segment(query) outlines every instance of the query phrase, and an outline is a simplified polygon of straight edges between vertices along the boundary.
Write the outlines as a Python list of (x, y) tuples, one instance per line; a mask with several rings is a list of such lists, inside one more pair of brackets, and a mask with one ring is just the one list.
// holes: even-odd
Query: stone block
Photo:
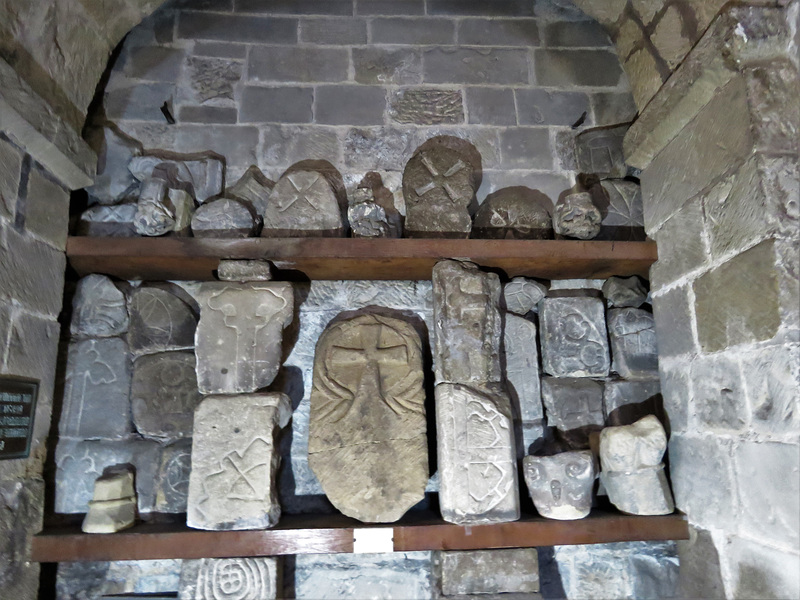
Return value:
[(346, 195), (341, 175), (335, 167), (327, 161), (303, 161), (287, 169), (274, 186), (264, 209), (261, 237), (342, 237), (347, 233), (344, 207), (346, 203)]
[(446, 552), (441, 552), (442, 586), (442, 593), (446, 596), (469, 595), (473, 594), (532, 593), (539, 591), (539, 575), (538, 554), (535, 548), (510, 549)]
[(315, 117), (317, 122), (325, 124), (340, 125), (375, 125), (382, 124), (386, 101), (385, 90), (378, 86), (366, 86), (343, 85), (339, 86), (318, 86), (316, 90), (316, 106)]
[(191, 461), (192, 439), (183, 439), (164, 447), (161, 454), (155, 485), (155, 500), (154, 511), (160, 513), (186, 513), (187, 509), (188, 486), (191, 469)]
[(550, 456), (526, 456), (523, 460), (523, 469), (525, 481), (531, 498), (537, 510), (542, 517), (560, 520), (572, 520), (584, 518), (589, 515), (592, 505), (592, 492), (596, 476), (596, 460), (590, 450), (581, 451), (563, 452)]
[(654, 319), (652, 314), (647, 311), (636, 308), (616, 308), (608, 310), (608, 329), (610, 341), (612, 360), (612, 370), (625, 379), (651, 379), (658, 376), (658, 352)]
[(550, 50), (539, 49), (534, 51), (534, 60), (536, 83), (542, 86), (562, 87), (581, 86), (604, 87), (616, 87), (622, 74), (617, 55), (613, 52), (604, 50)]
[(214, 100), (234, 100), (234, 89), (241, 79), (243, 71), (243, 64), (238, 61), (218, 58), (190, 57), (187, 61), (186, 77), (189, 81), (188, 90), (183, 85), (180, 93), (188, 96), (186, 100), (201, 104)]
[[(659, 245), (659, 260), (653, 265), (651, 277), (655, 285), (663, 286), (708, 263), (710, 256), (705, 229), (705, 221), (702, 201), (691, 200), (665, 221), (660, 229), (652, 234)], [(718, 191), (716, 187), (709, 192), (709, 196), (715, 196)]]
[(533, 89), (519, 89), (515, 90), (519, 123), (523, 125), (548, 125), (571, 126), (589, 114), (589, 96), (581, 92), (560, 91), (535, 88)]
[(712, 600), (722, 600), (726, 597), (720, 564), (720, 557), (711, 534), (706, 530), (690, 526), (690, 539), (677, 541), (678, 555), (681, 567), (679, 574), (679, 591), (682, 597), (691, 598), (702, 598)]
[(663, 409), (659, 379), (649, 381), (645, 380), (635, 381), (609, 380), (605, 382), (603, 402), (606, 420), (606, 424), (612, 426), (629, 425), (648, 415), (654, 415), (665, 424), (665, 417)]
[(425, 12), (424, 0), (362, 0), (356, 4), (356, 15), (375, 15), (379, 16), (390, 15), (423, 15)]
[(652, 298), (659, 352), (660, 356), (676, 356), (696, 352), (696, 343), (692, 325), (694, 320), (693, 307), (689, 299), (689, 286), (677, 286), (667, 292), (653, 294)]
[(195, 41), (193, 49), (193, 55), (198, 56), (234, 59), (242, 60), (246, 58), (247, 52), (247, 46), (242, 44), (219, 42)]
[(562, 21), (547, 24), (544, 29), (544, 37), (545, 45), (549, 47), (607, 47), (611, 45), (607, 31), (595, 21), (580, 21), (574, 22)]
[(654, 29), (650, 39), (661, 57), (670, 69), (675, 69), (681, 62), (692, 48), (696, 40), (692, 39), (684, 34), (686, 27), (681, 11), (676, 6), (669, 6), (661, 16)]
[(96, 205), (89, 208), (81, 214), (80, 218), (74, 234), (93, 237), (134, 237), (138, 236), (133, 223), (137, 208), (137, 204), (122, 204), (113, 206)]
[(126, 75), (134, 79), (138, 79), (147, 81), (174, 82), (178, 80), (185, 57), (185, 52), (179, 49), (160, 46), (144, 46), (129, 49), (126, 55), (124, 68)]
[(93, 597), (97, 597), (102, 594), (110, 563), (106, 561), (100, 562), (92, 561), (88, 562), (63, 562), (59, 564), (55, 586), (56, 600), (88, 600)]
[(221, 198), (203, 204), (194, 212), (191, 222), (191, 228), (193, 236), (199, 238), (243, 238), (255, 236), (259, 226), (259, 216), (253, 206), (246, 202), (228, 198)]
[(589, 434), (602, 430), (605, 423), (603, 404), (603, 382), (581, 378), (568, 378), (542, 377), (542, 398), (547, 416), (548, 426), (557, 428), (561, 438), (574, 448), (589, 448)]
[(593, 121), (595, 125), (600, 127), (614, 125), (633, 121), (637, 115), (637, 108), (630, 93), (600, 92), (602, 93), (592, 93), (590, 96), (594, 117)]
[(458, 41), (460, 45), (493, 46), (519, 46), (527, 48), (540, 45), (539, 33), (536, 20), (523, 18), (505, 19), (468, 18), (459, 21), (458, 32)]
[(694, 395), (692, 401), (698, 419), (707, 426), (720, 429), (741, 430), (747, 422), (747, 402), (740, 362), (736, 355), (722, 353), (709, 356), (698, 356), (692, 363), (691, 373)]
[(126, 438), (132, 433), (130, 402), (131, 369), (128, 345), (120, 338), (88, 339), (70, 344), (68, 352), (64, 399), (59, 426), (59, 435), (67, 437), (96, 438)]
[(43, 515), (45, 484), (41, 479), (4, 480), (0, 484), (0, 555), (3, 565), (0, 574), (0, 583), (4, 594), (13, 597), (36, 597), (39, 584), (39, 564), (29, 560), (29, 550), (33, 534), (41, 529), (43, 521)]
[(346, 81), (349, 61), (348, 51), (342, 48), (281, 46), (253, 47), (250, 53), (248, 63), (248, 80), (267, 83), (276, 82), (333, 82)]
[(552, 221), (552, 202), (544, 193), (522, 186), (514, 186), (500, 189), (488, 195), (480, 205), (474, 217), (471, 237), (489, 239), (553, 239)]
[[(363, 84), (390, 84), (401, 85), (422, 83), (422, 74), (421, 55), (418, 49), (369, 47), (361, 48), (352, 48), (352, 56), (355, 82)], [(400, 164), (394, 167), (399, 168)]]
[(494, 84), (529, 84), (527, 51), (518, 49), (432, 48), (424, 50), (423, 73), (425, 83)]
[(219, 598), (250, 598), (264, 600), (273, 600), (283, 595), (279, 588), (281, 564), (278, 558), (256, 557), (258, 558), (224, 558), (220, 559), (208, 558), (182, 561), (178, 594), (178, 599), (189, 600), (215, 600)]
[(261, 0), (238, 0), (235, 6), (236, 12), (254, 13), (265, 12), (275, 14), (322, 15), (352, 15), (353, 7), (351, 0), (327, 0), (322, 3), (312, 0), (276, 0), (265, 5)]
[(184, 11), (180, 13), (177, 32), (179, 38), (191, 40), (205, 40), (226, 41), (242, 43), (261, 43), (265, 40), (269, 40), (273, 44), (293, 44), (297, 42), (297, 19), (287, 18), (277, 18), (247, 15), (229, 15), (207, 12)]
[(85, 600), (110, 595), (144, 594), (168, 597), (177, 592), (181, 565), (180, 559), (157, 560), (60, 563), (56, 581), (56, 599), (61, 600)]
[(277, 437), (282, 427), (286, 425), (291, 417), (291, 405), (288, 397), (280, 393), (231, 396), (208, 396), (195, 410), (194, 428), (187, 510), (187, 525), (197, 529), (220, 530), (260, 529), (275, 526), (280, 516), (280, 509), (275, 482), (278, 468)]
[(597, 128), (584, 131), (576, 136), (576, 154), (579, 171), (583, 173), (594, 174), (602, 178), (624, 178), (627, 172), (623, 151), (622, 142), (628, 127), (627, 125), (608, 128)]
[(564, 297), (562, 298), (546, 298), (541, 301), (539, 308), (543, 372), (558, 377), (605, 377), (609, 373), (610, 363), (603, 300), (590, 297)]
[(514, 100), (514, 91), (510, 88), (480, 87), (466, 87), (466, 103), (469, 115), (468, 119), (470, 124), (513, 126), (517, 124), (516, 112)]
[(242, 201), (248, 203), (253, 208), (257, 214), (262, 216), (266, 210), (268, 199), (271, 192), (275, 185), (275, 182), (267, 178), (256, 165), (251, 165), (240, 178), (236, 183), (226, 188), (225, 193), (225, 197)]
[(522, 127), (518, 128), (508, 128), (500, 131), (500, 147), (502, 155), (502, 167), (509, 169), (521, 168), (526, 169), (553, 170), (553, 157), (548, 130), (545, 128)]
[(461, 92), (456, 90), (423, 89), (402, 89), (391, 93), (389, 112), (391, 119), (397, 123), (428, 125), (447, 123), (464, 123), (464, 111)]
[(797, 552), (776, 549), (747, 538), (732, 535), (726, 552), (729, 565), (733, 598), (792, 598), (800, 595), (800, 578), (797, 567), (800, 557)]
[(327, 45), (362, 45), (367, 43), (367, 27), (366, 20), (352, 18), (334, 19), (329, 18), (309, 18), (300, 20), (300, 41), (309, 43)]
[(649, 48), (640, 48), (632, 53), (623, 63), (624, 70), (631, 85), (633, 98), (640, 111), (644, 109), (664, 83), (655, 58)]
[[(298, 162), (309, 159), (316, 160), (328, 160), (335, 164), (340, 164), (341, 149), (339, 139), (335, 129), (320, 126), (273, 125), (262, 127), (264, 141), (260, 151), (258, 163), (281, 168), (281, 172)], [(259, 214), (264, 214), (267, 204), (266, 200), (256, 203), (251, 199)]]
[(603, 216), (600, 233), (596, 239), (606, 240), (635, 241), (646, 241), (646, 235), (644, 226), (642, 198), (640, 185), (636, 182), (625, 180), (602, 180), (599, 186), (595, 185), (590, 189), (594, 200), (601, 209)]
[(188, 123), (204, 123), (227, 124), (235, 124), (238, 119), (238, 112), (236, 108), (207, 106), (182, 106), (178, 115), (178, 121)]
[(544, 285), (532, 279), (521, 277), (516, 277), (503, 286), (503, 296), (504, 308), (508, 311), (515, 314), (523, 316), (532, 311), (538, 311), (538, 303), (548, 294), (548, 288)]
[(680, 360), (666, 359), (662, 357), (659, 361), (659, 372), (662, 391), (664, 422), (670, 432), (684, 432), (688, 429), (689, 405), (693, 396), (691, 389), (690, 363)]
[(631, 276), (626, 278), (618, 277), (611, 277), (604, 282), (602, 288), (603, 296), (605, 297), (609, 307), (623, 308), (627, 307), (638, 308), (647, 301), (648, 293), (647, 289), (642, 283), (640, 278), (636, 276)]
[(141, 354), (190, 348), (194, 347), (194, 335), (197, 324), (197, 317), (192, 307), (179, 297), (167, 289), (151, 286), (141, 286), (130, 294), (128, 307), (130, 318), (128, 334), (128, 342), (134, 354)]
[(519, 0), (494, 0), (488, 3), (480, 0), (431, 0), (427, 7), (428, 14), (437, 15), (478, 16), (497, 16), (516, 17), (533, 16), (533, 8), (530, 3)]
[(372, 19), (370, 24), (371, 40), (373, 44), (409, 45), (445, 45), (449, 46), (455, 44), (455, 21), (450, 19), (430, 17), (419, 18), (399, 17), (384, 17)]
[(766, 433), (796, 432), (800, 425), (800, 349), (797, 344), (751, 350), (741, 355), (742, 375), (751, 411), (751, 423), (753, 427)]
[(82, 278), (78, 283), (72, 301), (72, 315), (70, 327), (70, 333), (73, 338), (98, 337), (108, 337), (122, 334), (127, 331), (129, 322), (125, 294), (105, 275), (92, 274)]
[(272, 280), (272, 267), (270, 262), (265, 260), (232, 260), (224, 259), (219, 262), (217, 277), (222, 281), (230, 281), (243, 283), (253, 281), (268, 281)]
[(313, 89), (309, 87), (248, 87), (243, 88), (240, 109), (240, 121), (246, 123), (260, 122), (309, 123), (313, 121)]
[(157, 83), (140, 83), (123, 87), (106, 88), (103, 103), (107, 117), (116, 120), (141, 120), (157, 122), (165, 122), (165, 117), (161, 111), (161, 107), (166, 103), (170, 103), (176, 93), (176, 84), (169, 82), (161, 82)]
[(23, 154), (21, 150), (7, 141), (0, 139), (0, 215), (13, 220), (16, 210), (16, 206)]
[(512, 403), (518, 410), (520, 420), (524, 422), (543, 420), (544, 414), (541, 396), (541, 384), (538, 364), (537, 333), (535, 323), (516, 315), (505, 313), (504, 318), (504, 338), (505, 372), (508, 391), (511, 397)]

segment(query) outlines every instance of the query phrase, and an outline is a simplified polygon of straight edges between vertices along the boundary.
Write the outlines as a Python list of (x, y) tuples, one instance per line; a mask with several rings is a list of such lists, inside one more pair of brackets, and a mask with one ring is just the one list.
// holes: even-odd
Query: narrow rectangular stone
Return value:
[(499, 46), (513, 46), (534, 47), (540, 44), (537, 20), (520, 18), (514, 19), (493, 19), (467, 18), (459, 21), (458, 32), (458, 45)]
[(424, 125), (464, 123), (464, 109), (460, 90), (424, 89), (411, 89), (402, 89), (392, 93), (390, 100), (390, 116), (394, 122)]
[(667, 417), (671, 432), (686, 432), (688, 428), (688, 421), (690, 400), (693, 396), (691, 389), (690, 364), (687, 360), (680, 359), (676, 360), (662, 357), (659, 361), (659, 374), (661, 385), (664, 411)]
[(373, 19), (370, 24), (371, 38), (371, 43), (376, 44), (445, 45), (451, 45), (455, 43), (455, 21), (449, 19), (426, 17), (415, 18), (411, 17), (385, 17)]
[(688, 286), (677, 286), (667, 292), (654, 294), (652, 300), (656, 326), (656, 331), (660, 356), (673, 356), (696, 353), (695, 337), (692, 331), (692, 324), (694, 320), (694, 312), (688, 296), (689, 292)]
[(263, 600), (272, 600), (283, 595), (279, 589), (281, 563), (278, 558), (252, 557), (254, 558), (208, 558), (182, 561), (178, 591), (178, 598), (182, 600), (213, 600), (230, 595), (232, 585), (236, 585), (235, 592), (241, 599), (248, 598)]
[(242, 97), (240, 118), (242, 122), (310, 123), (313, 119), (312, 107), (313, 103), (313, 88), (307, 87), (270, 87), (266, 88), (254, 87), (244, 87)]
[(533, 16), (533, 3), (522, 0), (493, 0), (489, 1), (481, 0), (428, 0), (427, 5), (428, 14), (437, 15), (514, 16)]
[(129, 49), (125, 61), (125, 72), (130, 77), (143, 80), (152, 81), (174, 82), (178, 79), (186, 53), (182, 50), (160, 46), (146, 46), (138, 48)]
[(547, 417), (548, 426), (557, 428), (560, 437), (573, 448), (589, 448), (589, 433), (600, 431), (605, 424), (603, 401), (604, 384), (600, 381), (577, 377), (542, 377), (542, 397)]
[(517, 168), (530, 169), (553, 170), (553, 158), (550, 146), (550, 138), (548, 128), (521, 128), (508, 128), (500, 131), (500, 144), (502, 156), (502, 166), (511, 169)]
[(641, 308), (613, 308), (608, 311), (608, 329), (610, 341), (612, 358), (612, 370), (625, 379), (651, 379), (658, 376), (658, 353), (654, 320), (653, 315), (649, 312), (642, 309)]
[(575, 139), (577, 165), (580, 172), (595, 175), (602, 179), (620, 179), (626, 177), (627, 171), (623, 148), (623, 140), (628, 128), (627, 124), (610, 128), (596, 128), (585, 130), (578, 134)]
[(534, 62), (536, 81), (537, 85), (559, 87), (583, 86), (600, 87), (606, 86), (613, 87), (619, 83), (622, 72), (617, 55), (613, 52), (604, 50), (560, 50), (540, 49), (534, 51)]
[(25, 211), (25, 228), (41, 237), (49, 243), (60, 250), (64, 250), (67, 241), (70, 193), (48, 177), (37, 168), (32, 168), (29, 175)]
[(545, 45), (549, 47), (611, 47), (611, 42), (605, 30), (598, 22), (593, 21), (565, 21), (548, 23), (545, 27), (544, 31)]
[(212, 40), (238, 42), (262, 43), (266, 40), (273, 44), (293, 44), (297, 42), (297, 19), (287, 18), (278, 18), (184, 11), (180, 13), (178, 28), (178, 37), (191, 40)]
[(18, 192), (18, 188), (21, 170), (23, 151), (0, 137), (0, 216), (13, 219), (16, 208), (16, 203)]
[[(579, 92), (569, 92), (538, 89), (516, 89), (515, 92), (519, 122), (522, 125), (552, 125), (571, 126), (578, 122), (588, 114), (589, 108), (589, 99), (586, 94)], [(584, 124), (591, 125), (591, 118), (588, 122), (584, 121)]]
[[(155, 487), (155, 512), (175, 514), (186, 513), (189, 479), (191, 468), (191, 459), (192, 439), (183, 439), (166, 446), (162, 450)], [(189, 416), (193, 419), (193, 413)]]
[[(686, 203), (674, 214), (665, 221), (661, 228), (652, 234), (658, 245), (659, 259), (651, 268), (651, 280), (654, 291), (674, 281), (689, 272), (708, 263), (710, 259), (710, 254), (707, 246), (703, 203), (699, 198)], [(708, 198), (715, 198), (719, 192), (713, 188), (708, 194)]]
[(488, 125), (513, 126), (517, 124), (515, 103), (513, 90), (509, 88), (481, 87), (466, 87), (466, 101), (470, 124), (483, 124)]
[(178, 114), (178, 118), (179, 122), (200, 123), (235, 124), (238, 117), (236, 108), (228, 107), (204, 106), (182, 106)]
[(356, 14), (359, 15), (423, 15), (425, 12), (425, 0), (357, 0), (356, 5)]
[(422, 82), (422, 68), (421, 55), (419, 49), (403, 48), (364, 47), (366, 48), (352, 48), (352, 59), (355, 72), (355, 81), (364, 84), (413, 84)]
[(537, 344), (537, 329), (535, 323), (517, 315), (505, 313), (504, 335), (505, 371), (508, 390), (514, 405), (518, 408), (520, 420), (524, 422), (535, 421), (540, 421), (544, 416), (541, 397), (541, 388)]
[(193, 54), (197, 56), (237, 59), (245, 59), (247, 52), (247, 46), (243, 44), (228, 43), (220, 42), (210, 42), (196, 41), (194, 45)]
[(353, 15), (353, 0), (272, 0), (268, 2), (261, 0), (235, 0), (235, 11), (249, 13), (295, 14), (302, 15)]
[(445, 596), (510, 593), (525, 594), (539, 592), (539, 572), (538, 553), (536, 548), (515, 549), (483, 550), (474, 551), (446, 552), (441, 553), (442, 575), (442, 591)]
[(424, 81), (434, 83), (489, 84), (525, 84), (529, 83), (528, 54), (526, 50), (497, 48), (487, 49), (463, 48), (434, 48), (423, 51), (423, 65)]
[(309, 18), (300, 20), (300, 41), (304, 42), (328, 45), (354, 45), (367, 43), (367, 25), (365, 19), (345, 18), (340, 19), (332, 18)]
[(558, 377), (604, 377), (608, 375), (610, 366), (608, 343), (603, 302), (596, 297), (549, 297), (542, 300), (539, 307), (540, 321), (540, 332), (543, 372)]
[(248, 77), (250, 81), (269, 82), (329, 82), (346, 81), (348, 77), (349, 59), (348, 51), (343, 48), (312, 48), (285, 46), (254, 47), (251, 51), (248, 62)]
[(698, 421), (703, 424), (706, 428), (739, 431), (743, 429), (748, 417), (746, 393), (739, 360), (735, 355), (721, 353), (712, 355), (702, 355), (692, 360), (691, 373), (693, 394), (691, 405)]
[(116, 88), (106, 91), (103, 102), (108, 118), (124, 120), (128, 119), (148, 121), (167, 124), (166, 118), (161, 111), (162, 104), (169, 102), (176, 94), (176, 84), (163, 82), (165, 83), (143, 83)]
[(383, 115), (386, 108), (385, 89), (376, 86), (341, 85), (343, 86), (319, 86), (316, 91), (316, 121), (319, 123), (337, 125), (377, 125), (383, 123)]

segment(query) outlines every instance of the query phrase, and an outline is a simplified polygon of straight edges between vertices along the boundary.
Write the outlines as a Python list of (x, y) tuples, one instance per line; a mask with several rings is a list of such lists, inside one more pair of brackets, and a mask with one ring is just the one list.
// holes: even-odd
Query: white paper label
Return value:
[(354, 536), (353, 553), (390, 553), (394, 551), (393, 538), (393, 528), (359, 528), (354, 530)]

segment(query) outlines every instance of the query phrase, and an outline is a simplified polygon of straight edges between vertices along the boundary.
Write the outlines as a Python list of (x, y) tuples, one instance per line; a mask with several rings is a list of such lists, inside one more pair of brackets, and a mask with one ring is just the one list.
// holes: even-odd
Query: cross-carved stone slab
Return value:
[(398, 318), (375, 314), (365, 314), (336, 322), (328, 327), (320, 338), (316, 349), (309, 429), (309, 464), (332, 503), (345, 514), (366, 522), (395, 522), (412, 506), (423, 499), (428, 477), (428, 467), (421, 345), (419, 336), (410, 324)]
[(332, 237), (342, 237), (345, 233), (346, 229), (336, 195), (328, 180), (320, 172), (309, 170), (298, 170), (283, 174), (272, 191), (263, 213), (264, 222), (261, 237), (309, 237), (313, 236)]

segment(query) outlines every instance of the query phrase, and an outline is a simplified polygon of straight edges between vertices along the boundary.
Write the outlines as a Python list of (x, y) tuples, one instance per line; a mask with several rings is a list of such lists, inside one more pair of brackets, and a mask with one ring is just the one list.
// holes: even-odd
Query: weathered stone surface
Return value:
[(615, 426), (632, 424), (643, 417), (652, 414), (661, 420), (665, 418), (660, 392), (660, 383), (657, 378), (653, 380), (631, 381), (611, 380), (605, 381), (603, 401), (607, 425)]
[(408, 237), (468, 237), (472, 226), (469, 209), (474, 200), (476, 189), (473, 185), (473, 168), (462, 154), (443, 146), (435, 146), (417, 152), (407, 163), (403, 173), (403, 194), (406, 204), (406, 221), (405, 228)]
[(608, 375), (610, 364), (607, 335), (603, 302), (599, 299), (588, 297), (567, 297), (553, 298), (547, 297), (540, 302), (540, 332), (543, 372), (559, 377), (604, 377)]
[(135, 523), (136, 509), (136, 500), (134, 488), (134, 474), (131, 467), (111, 467), (104, 470), (103, 474), (95, 480), (93, 500), (89, 502), (89, 507), (81, 528), (84, 533), (113, 533), (130, 527)]
[(442, 592), (445, 596), (456, 596), (460, 595), (514, 593), (521, 594), (539, 592), (539, 575), (538, 554), (535, 548), (510, 549), (446, 552), (441, 552)]
[(423, 497), (428, 478), (428, 466), (421, 341), (411, 324), (400, 319), (376, 314), (365, 314), (336, 322), (328, 327), (319, 339), (316, 349), (309, 430), (309, 464), (334, 506), (346, 515), (367, 522), (394, 522)]
[(191, 437), (193, 414), (195, 408), (202, 398), (197, 389), (197, 379), (195, 373), (195, 357), (193, 352), (166, 352), (141, 356), (134, 361), (130, 398), (134, 425), (142, 436), (165, 440), (172, 440), (184, 437)]
[(220, 260), (217, 272), (218, 278), (222, 281), (244, 282), (257, 281), (268, 281), (272, 280), (272, 266), (270, 262), (265, 260)]
[(142, 153), (142, 144), (112, 127), (106, 126), (100, 128), (94, 128), (87, 135), (89, 143), (98, 155), (97, 173), (94, 179), (94, 184), (85, 189), (93, 201), (102, 204), (115, 204), (126, 197), (132, 195), (137, 185), (137, 181), (128, 170), (128, 164), (132, 158)]
[(706, 530), (690, 526), (690, 539), (677, 542), (678, 554), (681, 566), (679, 574), (679, 592), (683, 598), (702, 598), (710, 600), (723, 600), (725, 596), (724, 584), (722, 579), (719, 554), (710, 533)]
[(132, 431), (130, 417), (130, 405), (128, 397), (131, 383), (131, 370), (128, 346), (123, 339), (115, 338), (89, 339), (70, 344), (68, 353), (64, 400), (59, 427), (60, 436), (88, 438), (119, 438), (128, 436)]
[(264, 225), (261, 237), (302, 237), (309, 236), (340, 237), (344, 235), (346, 230), (338, 200), (334, 190), (327, 179), (320, 172), (312, 170), (291, 170), (281, 177), (273, 189), (263, 215)]
[(110, 206), (102, 205), (92, 206), (83, 212), (76, 227), (76, 234), (85, 236), (98, 237), (133, 237), (138, 235), (133, 224), (137, 208), (135, 203)]
[(591, 195), (587, 191), (577, 193), (564, 193), (556, 204), (553, 214), (553, 229), (556, 234), (585, 240), (595, 238), (601, 232), (602, 215), (600, 210), (594, 203)]
[(585, 378), (563, 378), (543, 377), (542, 382), (542, 397), (549, 426), (557, 428), (560, 437), (575, 449), (588, 448), (589, 435), (602, 429), (604, 422), (603, 399), (603, 383)]
[(628, 129), (628, 125), (585, 130), (576, 136), (576, 154), (579, 172), (590, 174), (594, 174), (604, 179), (620, 179), (625, 177), (627, 172), (622, 146), (624, 136)]
[(689, 292), (688, 285), (683, 286), (677, 286), (666, 292), (653, 295), (652, 300), (654, 314), (656, 318), (656, 327), (659, 352), (662, 357), (679, 355), (696, 352), (695, 335), (693, 331), (694, 312), (688, 296)]
[(263, 216), (266, 210), (270, 194), (275, 185), (275, 182), (267, 178), (256, 165), (251, 165), (234, 185), (225, 189), (225, 196), (227, 197), (249, 202), (259, 216)]
[(603, 295), (606, 299), (609, 307), (622, 308), (630, 307), (637, 308), (646, 302), (648, 293), (638, 276), (631, 276), (626, 278), (620, 277), (612, 277), (606, 280), (602, 288)]
[(540, 421), (544, 416), (541, 398), (541, 393), (537, 344), (537, 331), (535, 323), (516, 315), (506, 314), (504, 318), (504, 336), (505, 372), (508, 390), (513, 403), (518, 409), (521, 422)]
[(348, 218), (352, 232), (352, 237), (367, 238), (390, 237), (390, 226), (385, 211), (381, 206), (374, 202), (359, 202), (348, 207)]
[(200, 289), (201, 315), (195, 336), (198, 389), (204, 394), (251, 392), (265, 387), (273, 381), (279, 369), (282, 353), (282, 332), (291, 322), (293, 315), (293, 291), (290, 283), (253, 283), (243, 284), (215, 282), (203, 284)]
[(798, 399), (800, 399), (800, 346), (796, 344), (767, 348), (760, 350), (750, 350), (741, 357), (742, 373), (752, 415), (752, 425), (756, 429), (771, 433), (797, 431), (800, 425), (800, 410), (798, 410)]
[(291, 403), (286, 395), (278, 393), (231, 396), (208, 396), (195, 410), (194, 431), (187, 508), (187, 526), (200, 529), (219, 530), (259, 529), (275, 526), (280, 516), (280, 510), (275, 483), (279, 461), (277, 439), (280, 429), (286, 425), (291, 417)]
[(167, 201), (168, 186), (166, 180), (150, 177), (143, 181), (140, 190), (134, 222), (134, 226), (137, 233), (147, 236), (160, 236), (174, 230), (176, 222), (174, 213)]
[(520, 517), (520, 508), (515, 447), (510, 403), (508, 398), (498, 393), (480, 392), (467, 386), (442, 383), (435, 388), (438, 458), (440, 481), (439, 495), (442, 517), (447, 521), (464, 525), (513, 521)]
[(242, 64), (236, 61), (213, 58), (190, 56), (187, 61), (187, 74), (190, 84), (192, 99), (200, 104), (216, 99), (234, 99), (234, 86), (241, 79), (242, 71)]
[(538, 303), (547, 295), (548, 287), (532, 279), (521, 277), (516, 277), (503, 286), (503, 300), (506, 310), (512, 313), (523, 316), (532, 311), (538, 312)]
[(484, 384), (503, 380), (499, 358), (502, 330), (502, 322), (498, 306), (501, 289), (498, 275), (491, 273), (483, 273), (472, 263), (453, 261), (441, 261), (435, 265), (432, 273), (434, 302), (434, 363), (437, 382)]
[(73, 310), (70, 326), (71, 338), (96, 337), (108, 337), (117, 335), (127, 332), (129, 321), (125, 296), (107, 276), (92, 274), (81, 279), (78, 283), (72, 301)]
[(191, 470), (191, 461), (192, 439), (183, 439), (163, 448), (155, 486), (155, 512), (164, 513), (185, 513), (187, 509), (187, 502), (189, 478)]
[(733, 586), (733, 598), (767, 598), (774, 599), (793, 598), (800, 595), (800, 576), (796, 567), (800, 556), (794, 552), (755, 542), (749, 537), (730, 536), (726, 552), (733, 571), (730, 576), (729, 584)]
[(649, 415), (630, 425), (605, 428), (600, 434), (600, 458), (602, 467), (601, 478), (611, 502), (624, 513), (643, 515), (670, 514), (674, 509), (673, 500), (666, 477), (664, 465), (661, 461), (667, 445), (666, 432), (656, 416)]
[(235, 238), (243, 238), (255, 235), (258, 223), (255, 210), (244, 202), (228, 198), (223, 198), (207, 202), (201, 205), (195, 212), (191, 221), (191, 227), (194, 237)]
[(612, 371), (627, 379), (649, 379), (657, 377), (658, 371), (658, 350), (656, 340), (655, 324), (652, 313), (636, 308), (616, 308), (608, 310), (608, 329), (611, 347), (612, 363)]
[(189, 191), (198, 202), (202, 203), (221, 194), (224, 188), (225, 174), (225, 163), (224, 158), (211, 152), (192, 154), (179, 154), (168, 152), (163, 152), (156, 154), (136, 157), (130, 161), (129, 170), (140, 182), (154, 175), (154, 169), (157, 173), (166, 174), (166, 179), (174, 186), (178, 183), (189, 184)]
[(36, 597), (39, 584), (39, 565), (30, 560), (30, 548), (32, 535), (42, 529), (45, 485), (41, 478), (20, 480), (10, 479), (0, 482), (0, 554), (3, 558), (0, 564), (0, 587), (3, 591), (4, 596), (20, 598)]
[(640, 185), (631, 181), (614, 179), (602, 180), (598, 185), (592, 186), (590, 192), (596, 205), (600, 208), (603, 219), (601, 225), (601, 231), (597, 238), (603, 240), (644, 241), (646, 237), (644, 222), (642, 198)]
[(179, 297), (164, 289), (148, 286), (142, 286), (133, 291), (129, 299), (130, 324), (128, 334), (128, 341), (133, 352), (137, 354), (189, 348), (193, 347), (197, 318), (191, 307)]
[(277, 558), (256, 557), (258, 558), (239, 558), (186, 560), (182, 562), (178, 595), (178, 599), (189, 600), (249, 599), (272, 600), (283, 594), (278, 589), (280, 563)]
[(553, 239), (552, 223), (552, 202), (547, 196), (537, 190), (533, 190), (524, 186), (516, 186), (501, 189), (487, 196), (475, 215), (471, 237), (497, 239)]
[(176, 592), (178, 588), (181, 561), (176, 559), (166, 560), (120, 561), (104, 562), (80, 562), (60, 563), (56, 583), (56, 600), (88, 600), (105, 596), (134, 594), (139, 595), (150, 595), (154, 597), (168, 597)]
[(464, 111), (461, 90), (445, 90), (429, 88), (417, 89), (399, 89), (391, 96), (389, 114), (392, 120), (397, 123), (424, 125), (449, 124), (464, 123)]
[(596, 477), (595, 460), (591, 450), (564, 452), (550, 456), (526, 456), (523, 461), (524, 477), (531, 498), (539, 514), (545, 517), (560, 520), (572, 520), (584, 518), (590, 513), (592, 504), (592, 491)]

